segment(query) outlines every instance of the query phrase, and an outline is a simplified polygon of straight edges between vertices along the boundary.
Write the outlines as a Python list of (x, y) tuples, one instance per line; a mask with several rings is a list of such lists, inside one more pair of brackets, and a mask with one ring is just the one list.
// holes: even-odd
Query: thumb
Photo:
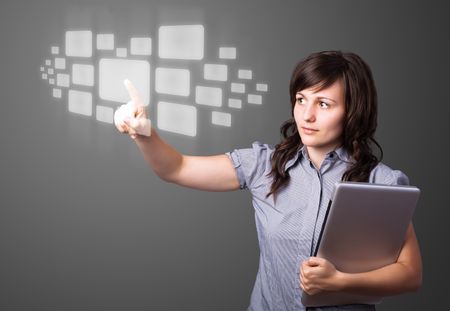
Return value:
[(322, 263), (323, 262), (321, 258), (315, 257), (310, 257), (308, 260), (308, 265), (311, 266), (320, 266)]

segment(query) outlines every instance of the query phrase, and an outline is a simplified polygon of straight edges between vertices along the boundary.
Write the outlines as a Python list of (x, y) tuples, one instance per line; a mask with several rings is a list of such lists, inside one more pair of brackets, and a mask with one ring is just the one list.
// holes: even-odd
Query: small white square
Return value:
[(250, 70), (244, 70), (240, 69), (239, 71), (238, 69), (238, 78), (241, 79), (252, 79), (252, 71)]
[(40, 71), (43, 72), (45, 71), (45, 68), (44, 67), (40, 67)]
[(46, 73), (43, 73), (42, 75), (42, 79), (47, 79), (48, 78)]
[(127, 48), (117, 48), (116, 51), (116, 56), (119, 57), (127, 57)]
[(245, 84), (239, 83), (231, 83), (231, 92), (238, 93), (245, 93)]
[(51, 54), (59, 54), (59, 47), (57, 46), (52, 46), (51, 49)]
[(68, 99), (68, 105), (69, 111), (75, 113), (84, 115), (88, 116), (92, 116), (92, 94), (87, 92), (83, 92), (74, 90), (69, 90)]
[(157, 93), (184, 96), (188, 96), (190, 93), (190, 71), (185, 69), (169, 68), (160, 68), (162, 67), (156, 69), (155, 74), (155, 89)]
[(56, 84), (55, 83), (55, 80), (52, 78), (49, 79), (49, 84), (52, 85)]
[(113, 108), (105, 106), (97, 105), (96, 108), (96, 119), (99, 121), (112, 124), (113, 122), (113, 118), (114, 112)]
[(230, 98), (228, 100), (228, 106), (231, 108), (241, 109), (242, 107), (242, 100), (238, 99)]
[(96, 39), (96, 46), (98, 50), (113, 50), (114, 48), (114, 34), (97, 34)]
[(70, 83), (70, 76), (67, 74), (57, 74), (56, 77), (56, 82), (57, 86), (65, 87), (69, 87)]
[(66, 63), (65, 58), (56, 58), (54, 59), (55, 65), (55, 69), (65, 69), (66, 67)]
[(266, 84), (262, 84), (258, 83), (260, 84), (256, 84), (256, 90), (259, 91), (267, 92), (268, 90), (268, 85)]
[(53, 75), (54, 73), (54, 69), (52, 68), (48, 68), (47, 72), (49, 75)]
[(92, 57), (92, 31), (66, 31), (65, 38), (65, 50), (66, 56), (79, 57)]
[(261, 95), (249, 94), (248, 93), (247, 99), (248, 103), (253, 104), (261, 105), (262, 103), (262, 97)]
[(158, 54), (160, 58), (175, 59), (200, 60), (203, 59), (204, 53), (204, 25), (176, 25), (174, 26), (160, 26), (159, 31)]
[(206, 80), (221, 81), (227, 81), (228, 77), (228, 69), (227, 65), (215, 64), (204, 64), (204, 79)]
[(221, 107), (222, 105), (222, 90), (223, 89), (214, 87), (196, 86), (195, 100), (197, 104), (217, 107)]
[(62, 96), (62, 94), (61, 89), (53, 88), (52, 93), (53, 97), (56, 98), (61, 98)]
[(158, 102), (157, 117), (158, 128), (162, 130), (185, 135), (193, 137), (196, 136), (197, 130), (197, 111), (196, 107), (188, 105), (174, 103), (162, 102)]
[(234, 47), (220, 47), (219, 50), (219, 58), (222, 59), (236, 59), (236, 48)]
[(51, 64), (51, 60), (47, 59), (46, 61), (45, 59), (45, 65), (50, 66)]
[(231, 114), (229, 113), (220, 112), (216, 111), (212, 111), (212, 124), (229, 127), (231, 127)]
[(133, 55), (151, 55), (152, 46), (152, 42), (150, 37), (135, 37), (130, 39), (130, 54)]
[(93, 86), (94, 84), (94, 68), (92, 65), (84, 64), (73, 64), (72, 67), (72, 83), (75, 84), (89, 86)]

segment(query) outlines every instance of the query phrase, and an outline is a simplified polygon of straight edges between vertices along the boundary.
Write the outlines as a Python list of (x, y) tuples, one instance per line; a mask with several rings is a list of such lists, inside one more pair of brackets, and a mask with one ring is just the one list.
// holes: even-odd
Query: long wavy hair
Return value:
[[(270, 191), (266, 196), (275, 195), (280, 190), (287, 185), (290, 179), (289, 171), (285, 169), (286, 163), (295, 156), (299, 149), (303, 146), (294, 117), (294, 108), (296, 100), (296, 93), (308, 88), (315, 87), (319, 90), (325, 89), (340, 79), (344, 87), (345, 111), (342, 139), (342, 145), (353, 160), (342, 177), (342, 181), (352, 181), (367, 182), (371, 171), (383, 157), (383, 150), (374, 137), (377, 125), (377, 93), (370, 68), (359, 56), (353, 53), (337, 51), (325, 51), (312, 54), (297, 64), (292, 74), (290, 82), (291, 118), (284, 122), (280, 128), (281, 142), (277, 144), (271, 158), (271, 164), (272, 168), (269, 174), (273, 179)], [(373, 154), (372, 146), (378, 147), (380, 153), (378, 157)]]

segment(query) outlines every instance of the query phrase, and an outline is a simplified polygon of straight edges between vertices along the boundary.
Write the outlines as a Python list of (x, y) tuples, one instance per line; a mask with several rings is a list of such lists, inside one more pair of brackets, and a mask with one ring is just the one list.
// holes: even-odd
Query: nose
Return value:
[(315, 115), (314, 106), (310, 104), (306, 104), (305, 107), (303, 114), (303, 120), (307, 122), (314, 122), (315, 120)]

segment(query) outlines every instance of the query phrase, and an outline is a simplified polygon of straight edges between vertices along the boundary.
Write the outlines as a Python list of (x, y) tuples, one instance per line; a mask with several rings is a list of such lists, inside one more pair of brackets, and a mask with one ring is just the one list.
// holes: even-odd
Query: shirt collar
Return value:
[[(342, 161), (350, 163), (352, 160), (347, 151), (343, 146), (342, 146), (330, 152), (326, 155), (326, 158), (332, 158), (336, 157)], [(292, 158), (286, 163), (285, 170), (287, 170), (295, 164), (299, 159), (304, 158), (309, 161), (309, 157), (306, 146), (303, 145), (294, 156), (293, 158)]]
[(341, 161), (348, 162), (348, 163), (352, 162), (352, 159), (345, 148), (342, 146), (338, 148), (330, 153), (328, 154), (334, 153)]
[[(291, 167), (301, 158), (300, 155), (305, 156), (305, 154), (303, 154), (303, 150), (307, 151), (306, 150), (305, 146), (302, 146), (289, 161), (286, 163), (285, 168), (286, 171)], [(307, 158), (307, 154), (306, 152), (306, 156)]]

